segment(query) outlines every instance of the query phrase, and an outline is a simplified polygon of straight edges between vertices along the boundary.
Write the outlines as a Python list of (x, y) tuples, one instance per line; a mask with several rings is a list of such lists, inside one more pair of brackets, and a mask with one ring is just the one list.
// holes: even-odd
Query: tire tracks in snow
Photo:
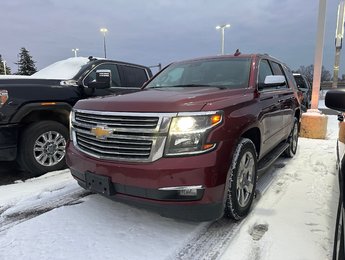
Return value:
[[(196, 236), (189, 241), (187, 245), (178, 252), (172, 259), (187, 260), (215, 260), (222, 256), (228, 245), (238, 232), (243, 223), (245, 223), (246, 218), (241, 221), (236, 222), (233, 220), (223, 217), (223, 218), (211, 223)], [(272, 185), (277, 177), (276, 170), (285, 167), (285, 163), (284, 160), (279, 160), (268, 169), (258, 180), (256, 188), (256, 196), (253, 202), (252, 208), (254, 208), (263, 195)], [(259, 255), (260, 248), (256, 254)]]
[(179, 251), (173, 259), (186, 260), (190, 260), (194, 259), (199, 260), (203, 259), (208, 260), (213, 260), (218, 258), (223, 252), (227, 245), (231, 239), (237, 232), (240, 226), (241, 226), (241, 222), (236, 222), (232, 220), (223, 217), (223, 218), (213, 222), (202, 231), (198, 235), (198, 236), (189, 241), (187, 245)]
[[(57, 208), (65, 206), (69, 206), (78, 204), (83, 202), (81, 199), (93, 193), (89, 191), (84, 190), (77, 188), (79, 189), (74, 189), (56, 197), (54, 197), (47, 202), (39, 205), (30, 206), (30, 205), (25, 206), (25, 208), (21, 210), (15, 210), (16, 205), (8, 206), (0, 210), (0, 233), (16, 225)], [(14, 212), (6, 212), (8, 211), (12, 211), (14, 207)]]

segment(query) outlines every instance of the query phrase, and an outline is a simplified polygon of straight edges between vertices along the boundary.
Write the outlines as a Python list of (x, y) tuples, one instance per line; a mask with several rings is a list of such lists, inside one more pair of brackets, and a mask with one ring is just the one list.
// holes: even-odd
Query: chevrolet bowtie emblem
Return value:
[(112, 130), (105, 128), (107, 127), (101, 126), (97, 126), (91, 129), (91, 133), (93, 133), (96, 137), (98, 139), (106, 139), (106, 137), (110, 135), (112, 132)]

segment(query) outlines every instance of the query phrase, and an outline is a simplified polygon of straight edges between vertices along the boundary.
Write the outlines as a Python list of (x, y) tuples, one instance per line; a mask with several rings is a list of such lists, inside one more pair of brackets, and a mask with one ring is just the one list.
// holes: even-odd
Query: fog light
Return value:
[(179, 190), (179, 195), (182, 196), (196, 196), (197, 194), (197, 189), (185, 189), (183, 190)]
[(159, 190), (164, 191), (174, 191), (178, 192), (178, 195), (181, 196), (197, 196), (198, 194), (198, 190), (204, 190), (203, 186), (199, 185), (195, 185), (197, 186), (187, 186), (171, 187), (167, 187), (159, 188)]

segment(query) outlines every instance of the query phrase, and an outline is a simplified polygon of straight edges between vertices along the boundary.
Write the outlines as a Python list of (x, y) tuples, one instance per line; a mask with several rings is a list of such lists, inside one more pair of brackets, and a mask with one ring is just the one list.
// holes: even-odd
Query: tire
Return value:
[(294, 123), (293, 128), (287, 140), (287, 142), (289, 145), (289, 146), (285, 151), (284, 153), (285, 157), (292, 158), (296, 154), (298, 145), (299, 128), (299, 124), (297, 118), (294, 118)]
[(239, 220), (243, 218), (248, 214), (251, 207), (254, 196), (256, 186), (257, 174), (257, 156), (254, 144), (250, 139), (245, 138), (241, 138), (235, 150), (228, 173), (229, 179), (229, 183), (227, 192), (227, 196), (225, 208), (225, 217), (231, 218), (235, 220)]
[(66, 143), (68, 139), (68, 129), (60, 123), (53, 121), (40, 121), (42, 122), (37, 122), (30, 125), (22, 132), (20, 139), (18, 157), (18, 163), (24, 172), (22, 173), (26, 177), (33, 177), (41, 175), (47, 172), (58, 170), (62, 169), (66, 167), (65, 160), (65, 153)]
[(333, 249), (333, 260), (341, 260), (345, 259), (344, 256), (344, 232), (343, 213), (343, 205), (342, 196), (340, 196), (338, 205), (337, 216), (336, 221), (334, 238)]

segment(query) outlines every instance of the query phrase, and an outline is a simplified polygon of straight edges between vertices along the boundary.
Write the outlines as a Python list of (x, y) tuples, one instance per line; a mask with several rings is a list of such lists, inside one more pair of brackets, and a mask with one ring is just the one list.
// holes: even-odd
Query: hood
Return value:
[(53, 80), (31, 79), (19, 80), (15, 79), (11, 80), (14, 82), (7, 82), (8, 80), (4, 79), (0, 81), (0, 90), (7, 90), (9, 97), (9, 103), (11, 103), (11, 107), (18, 106), (31, 102), (49, 102), (54, 101), (61, 102), (65, 102), (73, 104), (80, 98), (80, 94), (78, 88), (65, 85), (60, 85), (60, 80)]
[(81, 100), (76, 104), (75, 108), (80, 109), (100, 111), (125, 112), (182, 112), (201, 111), (206, 104), (220, 101), (225, 99), (229, 99), (229, 96), (237, 96), (232, 92), (241, 92), (243, 95), (243, 89), (239, 90), (235, 90), (214, 88), (199, 87), (179, 88), (175, 87), (173, 88), (168, 88), (148, 89), (133, 93), (120, 96), (109, 96), (89, 99), (87, 100)]

